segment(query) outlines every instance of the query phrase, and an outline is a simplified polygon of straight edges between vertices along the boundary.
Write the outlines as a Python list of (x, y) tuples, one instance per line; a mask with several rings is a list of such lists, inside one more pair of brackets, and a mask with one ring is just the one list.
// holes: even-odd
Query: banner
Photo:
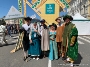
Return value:
[(37, 0), (32, 6), (32, 8), (36, 8), (36, 6), (40, 4), (41, 0)]
[[(18, 4), (19, 10), (22, 14), (22, 0), (18, 0)], [(21, 27), (23, 23), (22, 24), (22, 19), (19, 19), (19, 23)]]

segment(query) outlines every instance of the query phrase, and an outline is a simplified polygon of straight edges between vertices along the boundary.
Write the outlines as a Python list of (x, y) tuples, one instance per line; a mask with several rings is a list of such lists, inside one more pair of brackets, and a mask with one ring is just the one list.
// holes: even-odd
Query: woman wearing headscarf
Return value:
[(37, 28), (39, 28), (36, 22), (34, 23), (33, 24), (33, 25), (29, 34), (30, 45), (30, 49), (28, 50), (30, 54), (33, 58), (34, 59), (39, 60), (39, 58), (41, 53), (41, 49), (40, 36), (41, 36), (39, 32), (39, 29)]

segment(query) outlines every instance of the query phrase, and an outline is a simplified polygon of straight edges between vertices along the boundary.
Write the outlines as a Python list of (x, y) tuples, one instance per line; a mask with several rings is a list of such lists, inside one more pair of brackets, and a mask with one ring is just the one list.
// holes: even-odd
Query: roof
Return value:
[(40, 22), (40, 20), (38, 19), (33, 19), (32, 18), (31, 23), (37, 22)]

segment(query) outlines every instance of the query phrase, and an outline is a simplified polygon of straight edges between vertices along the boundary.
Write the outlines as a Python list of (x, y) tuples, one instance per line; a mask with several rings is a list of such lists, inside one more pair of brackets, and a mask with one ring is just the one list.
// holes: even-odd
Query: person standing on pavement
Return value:
[(3, 45), (3, 41), (7, 44), (8, 44), (5, 38), (6, 34), (6, 30), (7, 32), (6, 27), (6, 23), (4, 22), (3, 21), (1, 26), (0, 24), (0, 36), (1, 38), (2, 36), (1, 41)]
[(50, 46), (49, 56), (49, 60), (59, 59), (58, 58), (58, 50), (56, 40), (56, 33), (55, 26), (57, 25), (53, 24), (50, 26), (49, 38), (50, 40), (50, 44), (49, 48)]
[(39, 60), (39, 58), (41, 54), (41, 44), (40, 39), (41, 35), (38, 28), (39, 28), (37, 24), (37, 22), (36, 22), (34, 23), (33, 24), (33, 25), (31, 29), (29, 34), (30, 46), (29, 50), (28, 50), (30, 54), (33, 58), (34, 59)]
[(11, 25), (9, 23), (7, 27), (8, 34), (11, 38)]
[(56, 39), (58, 50), (58, 55), (60, 58), (61, 56), (63, 60), (64, 56), (64, 54), (62, 48), (62, 40), (63, 28), (63, 24), (61, 27), (61, 17), (58, 17), (58, 19), (57, 17), (55, 21), (59, 24), (57, 24), (57, 28), (56, 33), (57, 31), (56, 35)]
[(45, 23), (46, 21), (44, 19), (40, 21), (41, 25), (40, 27), (41, 37), (41, 50), (43, 51), (44, 59), (46, 56), (47, 51), (49, 51), (49, 29), (48, 29), (46, 24)]
[(32, 19), (33, 18), (27, 17), (25, 19), (24, 17), (25, 23), (26, 24), (23, 24), (21, 29), (20, 29), (24, 34), (23, 38), (23, 42), (24, 54), (24, 61), (27, 61), (27, 52), (29, 48), (29, 38), (30, 26), (31, 25), (30, 22)]
[(65, 62), (70, 62), (70, 64), (71, 62), (70, 67), (73, 67), (73, 64), (76, 59), (77, 61), (78, 55), (78, 38), (77, 40), (78, 35), (78, 31), (75, 25), (76, 24), (74, 24), (71, 22), (73, 19), (71, 16), (67, 15), (62, 19), (65, 21), (65, 26), (63, 34), (63, 42), (62, 43), (66, 53), (67, 59), (66, 58)]

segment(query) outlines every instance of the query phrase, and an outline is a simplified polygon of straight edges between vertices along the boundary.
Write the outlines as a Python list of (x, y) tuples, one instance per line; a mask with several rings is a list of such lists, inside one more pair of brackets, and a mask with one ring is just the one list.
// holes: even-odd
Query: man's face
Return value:
[(44, 25), (45, 23), (46, 22), (42, 22), (41, 25)]
[(28, 20), (25, 22), (29, 25), (30, 24), (30, 20)]
[(66, 19), (65, 22), (68, 23), (71, 21), (68, 19)]
[(60, 23), (61, 21), (59, 18), (56, 22)]

